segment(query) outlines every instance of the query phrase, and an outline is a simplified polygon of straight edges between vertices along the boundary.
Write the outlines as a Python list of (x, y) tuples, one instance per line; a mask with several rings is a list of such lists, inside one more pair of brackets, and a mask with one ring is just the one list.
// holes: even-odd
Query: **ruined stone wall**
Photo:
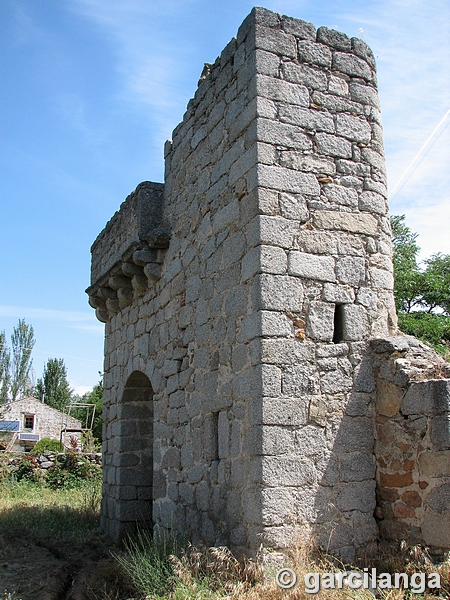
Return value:
[(377, 463), (377, 516), (382, 537), (395, 540), (406, 540), (413, 544), (423, 544), (437, 552), (450, 549), (450, 399), (450, 366), (430, 349), (411, 337), (399, 337), (388, 340), (375, 340), (372, 345), (375, 353), (374, 364), (377, 375), (377, 397), (376, 401), (377, 429), (375, 452)]
[[(191, 539), (256, 551), (261, 543), (280, 548), (293, 542), (301, 529), (312, 528), (323, 546), (351, 561), (357, 549), (368, 547), (378, 534), (375, 518), (375, 412), (376, 384), (370, 338), (388, 336), (396, 331), (390, 236), (380, 114), (373, 54), (361, 40), (262, 9), (254, 9), (214, 65), (207, 65), (197, 91), (165, 151), (166, 171), (162, 209), (141, 233), (130, 235), (130, 252), (120, 225), (136, 221), (124, 205), (93, 247), (93, 265), (102, 265), (87, 291), (100, 319), (106, 322), (103, 528), (117, 540), (139, 520), (152, 520), (158, 528), (185, 530)], [(117, 253), (105, 258), (110, 236), (121, 240)]]

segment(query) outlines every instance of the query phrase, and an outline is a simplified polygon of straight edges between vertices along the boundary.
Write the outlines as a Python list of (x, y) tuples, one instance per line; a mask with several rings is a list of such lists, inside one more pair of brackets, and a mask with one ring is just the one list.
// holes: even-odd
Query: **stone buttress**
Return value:
[(375, 407), (376, 383), (368, 339), (388, 337), (396, 331), (390, 235), (382, 133), (373, 54), (363, 41), (256, 7), (214, 64), (207, 67), (182, 121), (165, 147), (165, 185), (142, 182), (116, 213), (94, 244), (90, 302), (106, 326), (105, 364), (103, 528), (117, 541), (141, 521), (163, 530), (185, 531), (191, 540), (256, 551), (261, 544), (278, 548), (290, 544), (306, 526), (313, 530), (323, 546), (347, 559), (379, 535), (375, 517)]

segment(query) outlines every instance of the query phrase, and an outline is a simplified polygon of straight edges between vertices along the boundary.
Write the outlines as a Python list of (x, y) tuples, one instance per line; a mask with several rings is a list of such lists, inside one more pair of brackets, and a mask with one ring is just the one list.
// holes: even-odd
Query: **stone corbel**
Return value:
[(164, 254), (161, 245), (156, 248), (145, 247), (124, 254), (121, 262), (117, 263), (95, 284), (89, 287), (86, 291), (89, 295), (89, 304), (96, 310), (96, 316), (101, 322), (105, 322), (121, 310), (132, 303), (134, 299), (143, 296), (161, 277), (162, 269), (161, 264)]
[[(105, 322), (139, 297), (145, 294), (161, 277), (164, 254), (170, 243), (170, 227), (163, 222), (162, 212), (163, 198), (163, 185), (144, 182), (130, 195), (101, 235), (105, 241), (120, 227), (129, 227), (130, 222), (135, 229), (125, 229), (126, 232), (130, 231), (130, 241), (123, 244), (120, 258), (105, 273), (93, 275), (98, 279), (86, 291), (89, 296), (89, 303), (96, 311), (96, 316), (100, 321)], [(95, 249), (109, 247), (108, 243), (95, 245)], [(108, 256), (103, 255), (107, 260), (99, 261), (108, 264)]]

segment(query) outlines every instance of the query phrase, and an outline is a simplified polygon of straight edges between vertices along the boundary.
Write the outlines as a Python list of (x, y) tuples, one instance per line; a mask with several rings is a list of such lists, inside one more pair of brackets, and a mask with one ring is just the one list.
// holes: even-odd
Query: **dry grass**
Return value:
[[(98, 561), (87, 582), (90, 600), (304, 600), (312, 598), (338, 600), (373, 600), (373, 595), (368, 590), (336, 589), (322, 589), (316, 595), (305, 592), (305, 575), (309, 573), (323, 573), (341, 572), (349, 568), (336, 559), (317, 549), (309, 539), (300, 540), (296, 545), (282, 554), (266, 552), (255, 560), (234, 556), (228, 548), (200, 548), (187, 545), (183, 550), (173, 541), (156, 539), (143, 534), (139, 540), (130, 541), (127, 552), (117, 553), (116, 558), (105, 558)], [(95, 534), (98, 516), (99, 486), (90, 481), (76, 490), (52, 490), (38, 483), (21, 482), (0, 484), (0, 549), (7, 543), (8, 533), (19, 529), (55, 539), (86, 541)], [(378, 573), (405, 573), (409, 576), (415, 573), (440, 573), (442, 590), (422, 594), (414, 594), (404, 590), (381, 591), (378, 597), (384, 600), (430, 600), (437, 597), (450, 599), (450, 559), (436, 566), (426, 551), (418, 546), (409, 547), (405, 544), (382, 544), (376, 554), (360, 560), (352, 568), (359, 570), (376, 568)], [(292, 568), (297, 575), (297, 584), (291, 590), (277, 587), (275, 575), (282, 566)]]
[[(360, 589), (356, 590), (344, 585), (343, 589), (321, 589), (312, 595), (305, 590), (305, 576), (309, 573), (337, 573), (347, 570), (355, 570), (362, 572), (365, 567), (369, 569), (376, 568), (378, 573), (405, 573), (410, 577), (415, 573), (439, 573), (441, 577), (441, 590), (429, 590), (419, 595), (403, 589), (378, 590), (377, 597), (383, 600), (397, 600), (450, 598), (450, 560), (435, 566), (426, 551), (417, 546), (411, 547), (388, 544), (381, 545), (376, 555), (361, 560), (353, 567), (345, 566), (333, 557), (317, 551), (307, 539), (284, 553), (268, 553), (256, 560), (235, 557), (228, 548), (198, 548), (190, 546), (176, 554), (167, 554), (167, 560), (164, 564), (165, 587), (153, 588), (149, 580), (155, 579), (155, 573), (148, 579), (141, 571), (146, 568), (137, 546), (133, 545), (133, 555), (122, 556), (120, 562), (134, 583), (138, 582), (135, 598), (142, 600), (164, 599), (169, 600), (304, 600), (313, 598), (319, 600), (329, 599), (334, 600), (373, 600), (374, 596), (370, 590)], [(281, 589), (276, 582), (276, 573), (282, 567), (288, 567), (294, 570), (297, 576), (297, 584), (291, 589)], [(157, 563), (150, 557), (155, 550), (153, 541), (153, 550), (145, 556), (151, 563), (150, 570), (160, 569), (161, 563)], [(116, 600), (115, 596), (101, 595), (96, 598), (103, 600)]]

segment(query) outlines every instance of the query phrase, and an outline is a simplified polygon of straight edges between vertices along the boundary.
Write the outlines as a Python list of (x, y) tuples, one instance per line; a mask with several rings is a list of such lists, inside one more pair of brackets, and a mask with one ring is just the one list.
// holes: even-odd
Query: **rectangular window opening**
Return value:
[(334, 320), (333, 343), (338, 343), (342, 342), (344, 338), (343, 335), (344, 325), (343, 304), (335, 304)]
[(34, 427), (34, 416), (32, 415), (25, 415), (24, 424), (24, 428), (27, 429), (33, 429)]

